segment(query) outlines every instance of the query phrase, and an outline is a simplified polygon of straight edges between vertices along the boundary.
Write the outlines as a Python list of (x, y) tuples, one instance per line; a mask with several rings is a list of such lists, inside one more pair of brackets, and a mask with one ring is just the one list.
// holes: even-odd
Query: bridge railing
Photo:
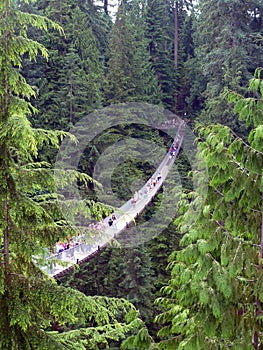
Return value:
[[(176, 143), (177, 147), (175, 155), (171, 156), (169, 150), (151, 177), (137, 192), (143, 194), (138, 197), (134, 206), (132, 204), (130, 199), (115, 211), (118, 220), (113, 227), (108, 227), (107, 222), (109, 217), (104, 219), (104, 227), (93, 237), (92, 242), (85, 241), (85, 237), (79, 237), (79, 242), (72, 247), (56, 254), (51, 255), (47, 259), (48, 264), (41, 269), (52, 276), (57, 277), (61, 275), (76, 265), (85, 261), (97, 254), (100, 250), (107, 246), (112, 239), (126, 229), (131, 222), (141, 213), (160, 189), (167, 176), (169, 171), (178, 155), (183, 143), (183, 131), (184, 123), (180, 123), (175, 137), (172, 144)], [(146, 186), (151, 179), (155, 179), (159, 174), (161, 174), (161, 178), (151, 190)]]

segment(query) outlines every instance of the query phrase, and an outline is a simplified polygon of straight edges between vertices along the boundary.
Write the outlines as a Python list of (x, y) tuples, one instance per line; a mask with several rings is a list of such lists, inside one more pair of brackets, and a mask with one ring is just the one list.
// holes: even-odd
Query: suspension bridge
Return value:
[[(115, 209), (116, 221), (115, 219), (110, 227), (108, 223), (111, 215), (95, 225), (90, 224), (90, 231), (94, 233), (93, 237), (87, 242), (83, 236), (74, 237), (74, 245), (55, 254), (49, 255), (46, 259), (46, 265), (40, 268), (51, 276), (56, 278), (60, 277), (67, 272), (77, 266), (89, 260), (95, 256), (103, 249), (114, 239), (129, 227), (153, 199), (164, 183), (166, 178), (176, 159), (182, 146), (184, 133), (184, 122), (177, 118), (158, 126), (159, 129), (167, 129), (173, 126), (177, 131), (172, 144), (177, 146), (172, 155), (170, 148), (165, 156), (150, 179), (136, 192), (136, 197), (131, 198), (119, 208)], [(154, 184), (149, 182), (153, 179), (157, 179)]]

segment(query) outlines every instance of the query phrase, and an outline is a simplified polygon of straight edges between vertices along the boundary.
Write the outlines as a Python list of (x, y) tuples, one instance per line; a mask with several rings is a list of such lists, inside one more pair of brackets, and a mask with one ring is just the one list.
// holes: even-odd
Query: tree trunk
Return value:
[[(167, 20), (167, 4), (165, 0), (164, 1), (164, 19)], [(164, 46), (164, 51), (167, 52), (168, 48), (167, 40), (165, 37)]]
[[(4, 33), (4, 39), (5, 51), (7, 54), (8, 50), (8, 28), (7, 30), (8, 25), (9, 7), (9, 0), (6, 0), (5, 7), (5, 18), (6, 26), (7, 26)], [(6, 73), (4, 70), (4, 76), (5, 74), (4, 81), (4, 92), (3, 107), (3, 111), (4, 115), (2, 115), (6, 118), (7, 117), (8, 101), (8, 82), (6, 77)], [(5, 63), (5, 58), (3, 63), (4, 65)]]
[(174, 21), (174, 60), (175, 66), (177, 69), (178, 65), (178, 1), (175, 1)]
[(71, 81), (70, 83), (70, 94), (69, 105), (70, 103), (69, 108), (69, 120), (72, 125), (73, 123), (73, 87)]
[(233, 18), (233, 32), (232, 47), (237, 47), (238, 45), (237, 37), (238, 23), (238, 14), (236, 6), (234, 9)]
[[(258, 270), (262, 270), (262, 266), (263, 248), (263, 214), (262, 212), (261, 225), (261, 229), (260, 242), (258, 258)], [(256, 318), (260, 316), (262, 313), (261, 303), (259, 298), (257, 295), (255, 303), (255, 316)], [(253, 345), (255, 350), (259, 350), (260, 343), (259, 339), (259, 335), (257, 331), (255, 331), (253, 337)], [(262, 196), (262, 210), (263, 208), (263, 194)]]
[[(8, 228), (9, 222), (8, 199), (8, 187), (6, 184), (6, 198), (4, 202), (4, 212), (5, 226), (3, 234), (4, 234), (4, 266), (6, 275), (8, 274), (9, 268), (9, 245)], [(5, 76), (4, 82), (4, 86), (3, 109), (3, 116), (4, 120), (7, 120), (8, 115), (8, 81), (6, 77)], [(7, 162), (7, 156), (8, 158), (6, 144), (4, 144), (3, 147), (3, 155), (2, 153), (3, 161), (4, 171), (6, 171), (8, 167)], [(9, 5), (9, 0), (6, 0), (5, 5), (5, 17), (7, 28), (8, 28)], [(5, 52), (8, 52), (8, 29), (5, 29), (4, 39), (5, 47)], [(8, 181), (8, 180), (5, 172), (6, 182)], [(6, 75), (6, 73), (4, 70), (4, 74)]]
[(5, 215), (5, 225), (6, 225), (4, 229), (4, 267), (6, 275), (8, 274), (9, 268), (9, 245), (8, 228), (9, 219), (8, 204), (8, 200), (6, 199), (4, 203)]
[(103, 2), (104, 12), (107, 16), (108, 14), (108, 0), (104, 0)]

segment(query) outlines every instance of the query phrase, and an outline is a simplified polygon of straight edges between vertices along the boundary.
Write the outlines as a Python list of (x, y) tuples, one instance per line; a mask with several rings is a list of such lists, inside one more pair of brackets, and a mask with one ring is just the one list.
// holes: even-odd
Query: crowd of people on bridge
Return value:
[(116, 213), (112, 213), (111, 217), (109, 218), (108, 223), (109, 227), (112, 227), (117, 229), (117, 218), (115, 214)]
[[(76, 246), (82, 243), (82, 237), (80, 234), (79, 236), (71, 238), (68, 240), (64, 242), (65, 241), (58, 241), (55, 246), (54, 248), (50, 249), (50, 254), (52, 255), (56, 255), (75, 247)], [(102, 221), (89, 224), (88, 227), (90, 230), (99, 231), (103, 230), (107, 227), (106, 218), (102, 220)], [(115, 213), (112, 213), (112, 214), (109, 219), (108, 223), (109, 227), (112, 227), (117, 228), (117, 218)]]
[(135, 207), (138, 200), (142, 199), (146, 199), (151, 190), (161, 181), (162, 177), (160, 171), (157, 176), (150, 179), (147, 183), (143, 192), (142, 190), (136, 191), (131, 199), (131, 203), (132, 207)]
[[(149, 180), (144, 188), (136, 191), (131, 199), (131, 207), (135, 207), (137, 202), (142, 199), (146, 199), (153, 188), (162, 180), (162, 176), (160, 171), (157, 176), (153, 177)], [(117, 229), (117, 223), (118, 221), (115, 213), (113, 212), (110, 217), (106, 218), (99, 222), (92, 223), (88, 226), (90, 230), (101, 231), (106, 229), (107, 225), (111, 228)], [(82, 239), (80, 235), (78, 237), (74, 237), (70, 239), (66, 242), (57, 242), (55, 248), (51, 250), (51, 254), (57, 254), (61, 253), (78, 245), (82, 243)], [(170, 148), (169, 152), (170, 158), (175, 156), (179, 146), (178, 142), (174, 142)]]
[(57, 254), (62, 253), (62, 252), (70, 249), (78, 245), (83, 242), (82, 241), (80, 234), (79, 236), (71, 238), (67, 241), (66, 242), (58, 241), (55, 246), (55, 249), (51, 249), (51, 254)]
[(170, 157), (174, 157), (176, 154), (176, 152), (178, 148), (178, 143), (176, 142), (177, 143), (173, 143), (169, 150)]

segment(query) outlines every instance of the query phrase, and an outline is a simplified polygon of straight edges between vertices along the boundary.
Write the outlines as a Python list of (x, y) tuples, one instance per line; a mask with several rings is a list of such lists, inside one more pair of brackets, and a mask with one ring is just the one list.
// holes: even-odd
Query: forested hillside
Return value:
[[(118, 2), (83, 0), (0, 0), (0, 275), (0, 350), (60, 350), (124, 349), (205, 350), (209, 349), (258, 350), (263, 348), (263, 175), (263, 0), (257, 0), (128, 0)], [(151, 151), (163, 147), (168, 150), (172, 141), (171, 136), (158, 127), (155, 106), (169, 119), (176, 116), (181, 118), (186, 128), (184, 143), (174, 166), (173, 190), (175, 213), (169, 225), (157, 235), (146, 232), (148, 239), (139, 244), (113, 244), (97, 252), (96, 256), (57, 279), (50, 277), (40, 269), (57, 242), (70, 240), (73, 236), (84, 235), (88, 243), (95, 237), (84, 222), (100, 221), (113, 211), (113, 203), (103, 202), (96, 191), (100, 187), (95, 178), (100, 170), (103, 179), (108, 169), (101, 170), (100, 160), (106, 152), (131, 139), (133, 145), (141, 140), (154, 142)], [(109, 183), (116, 202), (129, 200), (142, 183), (146, 182), (155, 170), (143, 147), (136, 157), (108, 159), (113, 169)], [(73, 126), (88, 117), (85, 126), (94, 137), (86, 146), (76, 168), (57, 167), (62, 141), (68, 137), (73, 149), (81, 142), (72, 131)], [(136, 227), (148, 222), (156, 212), (164, 220), (167, 214), (160, 210), (165, 193), (163, 188), (137, 219), (134, 227), (123, 232), (126, 242), (133, 242)], [(139, 105), (145, 106), (141, 117), (146, 123), (135, 123), (127, 106)], [(106, 110), (105, 117), (115, 121), (102, 132), (96, 133), (101, 122), (95, 115)], [(196, 136), (196, 152), (194, 162), (187, 141), (190, 132)], [(67, 188), (76, 184), (81, 198), (78, 202), (67, 193)], [(118, 111), (114, 105), (121, 106), (125, 122), (118, 122)], [(80, 138), (86, 138), (85, 129), (80, 129)], [(149, 113), (154, 122), (150, 124), (147, 120)], [(111, 198), (106, 191), (104, 198)]]

